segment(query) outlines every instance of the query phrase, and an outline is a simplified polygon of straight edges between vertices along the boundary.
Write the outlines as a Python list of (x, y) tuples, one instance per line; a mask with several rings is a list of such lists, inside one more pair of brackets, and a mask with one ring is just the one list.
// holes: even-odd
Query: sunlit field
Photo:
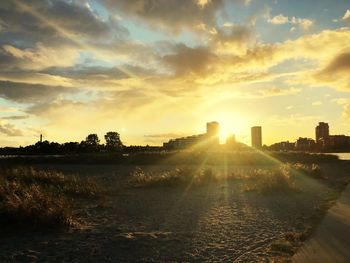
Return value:
[(1, 231), (7, 242), (1, 245), (0, 261), (25, 261), (45, 259), (56, 261), (69, 261), (75, 258), (88, 258), (94, 261), (112, 261), (117, 258), (121, 261), (233, 261), (240, 262), (268, 260), (282, 261), (290, 258), (315, 229), (328, 209), (350, 180), (349, 163), (321, 156), (313, 158), (313, 162), (287, 162), (269, 157), (270, 162), (241, 163), (212, 163), (192, 164), (168, 159), (162, 163), (142, 164), (108, 164), (92, 165), (81, 163), (74, 164), (38, 162), (22, 165), (14, 163), (0, 168), (0, 195)]
[(294, 1), (270, 0), (0, 0), (0, 263), (129, 262), (241, 262), (350, 263), (350, 0)]

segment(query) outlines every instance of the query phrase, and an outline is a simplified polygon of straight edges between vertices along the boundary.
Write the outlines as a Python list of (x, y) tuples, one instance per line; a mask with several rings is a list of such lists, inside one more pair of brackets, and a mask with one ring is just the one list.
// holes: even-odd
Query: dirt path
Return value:
[(87, 222), (88, 228), (64, 233), (27, 233), (3, 236), (0, 242), (0, 262), (142, 262), (162, 262), (166, 261), (183, 262), (201, 262), (205, 261), (216, 262), (260, 262), (272, 257), (268, 249), (269, 245), (289, 231), (295, 230), (308, 214), (312, 214), (312, 209), (317, 203), (320, 197), (313, 194), (302, 194), (276, 195), (269, 197), (263, 197), (254, 193), (243, 192), (238, 184), (218, 185), (211, 187), (203, 187), (186, 192), (185, 189), (160, 188), (150, 189), (132, 189), (115, 196), (108, 197), (103, 206), (92, 204), (79, 215)]
[(332, 263), (339, 262), (350, 262), (350, 184), (344, 191), (337, 202), (328, 212), (322, 223), (319, 226), (315, 233), (300, 249), (293, 258), (293, 262), (304, 263), (323, 262), (327, 263), (328, 262)]

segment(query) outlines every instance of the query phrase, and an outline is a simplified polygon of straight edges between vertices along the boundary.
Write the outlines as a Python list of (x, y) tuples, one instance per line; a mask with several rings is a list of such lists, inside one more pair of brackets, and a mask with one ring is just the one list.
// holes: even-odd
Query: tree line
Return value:
[(123, 144), (121, 140), (118, 132), (111, 131), (104, 134), (105, 144), (101, 144), (101, 142), (97, 134), (89, 134), (83, 141), (79, 142), (67, 142), (62, 144), (55, 142), (43, 141), (39, 141), (33, 145), (22, 147), (14, 148), (16, 147), (5, 147), (0, 149), (1, 154), (64, 154), (87, 153), (112, 152), (121, 152), (125, 146)]

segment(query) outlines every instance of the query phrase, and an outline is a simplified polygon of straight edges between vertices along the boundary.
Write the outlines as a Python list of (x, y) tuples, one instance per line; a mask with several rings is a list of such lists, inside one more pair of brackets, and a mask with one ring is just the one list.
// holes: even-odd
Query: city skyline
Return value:
[[(181, 137), (175, 138), (179, 135), (175, 133), (169, 133), (169, 137), (171, 137), (167, 142), (165, 141), (158, 145), (137, 145), (140, 146), (161, 146), (167, 148), (173, 143), (175, 143), (180, 140), (185, 142), (181, 148), (185, 148), (199, 144), (203, 141), (214, 140), (214, 144), (220, 145), (236, 143), (242, 143), (253, 148), (260, 149), (264, 146), (272, 146), (286, 143), (291, 144), (297, 144), (299, 140), (306, 140), (316, 145), (323, 145), (323, 148), (328, 142), (324, 141), (330, 138), (339, 137), (343, 136), (346, 141), (345, 145), (350, 144), (350, 135), (344, 134), (330, 135), (330, 127), (328, 123), (324, 122), (319, 122), (314, 128), (314, 136), (306, 136), (299, 134), (296, 138), (289, 140), (285, 138), (280, 141), (276, 141), (270, 144), (264, 143), (264, 138), (262, 130), (263, 126), (254, 126), (250, 127), (250, 141), (247, 143), (236, 139), (236, 134), (232, 133), (225, 137), (221, 138), (221, 124), (216, 121), (211, 121), (206, 123), (206, 131), (198, 134), (182, 134)], [(38, 142), (43, 143), (43, 135), (40, 133)], [(138, 146), (136, 145), (123, 143), (126, 146)], [(89, 133), (97, 136), (100, 136), (95, 133)], [(123, 135), (118, 133), (119, 137)], [(62, 142), (67, 144), (68, 141)], [(45, 138), (46, 141), (51, 141)]]
[(349, 48), (350, 30), (350, 6), (347, 0), (328, 0), (299, 2), (271, 0), (191, 0), (187, 1), (167, 0), (151, 1), (147, 0), (119, 1), (97, 0), (45, 0), (41, 1), (5, 0), (0, 2), (0, 146), (30, 145), (38, 139), (39, 133), (53, 142), (79, 141), (90, 133), (104, 134), (109, 131), (118, 131), (127, 145), (160, 145), (171, 138), (203, 133), (203, 124), (210, 120), (217, 120), (221, 125), (220, 139), (235, 133), (237, 141), (250, 145), (250, 127), (257, 125), (263, 127), (263, 143), (268, 145), (285, 140), (294, 140), (300, 136), (314, 138), (314, 124), (324, 121), (332, 124), (332, 134), (350, 134), (350, 52)]

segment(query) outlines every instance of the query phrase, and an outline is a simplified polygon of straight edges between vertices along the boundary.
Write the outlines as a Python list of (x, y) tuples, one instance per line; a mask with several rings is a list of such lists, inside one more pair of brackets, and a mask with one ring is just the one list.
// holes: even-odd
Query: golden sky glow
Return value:
[(331, 134), (350, 134), (350, 4), (346, 1), (305, 1), (296, 3), (292, 1), (222, 0), (191, 1), (165, 0), (108, 0), (44, 1), (4, 0), (0, 5), (0, 145), (12, 146), (32, 144), (38, 140), (40, 132), (48, 141), (81, 141), (90, 133), (96, 133), (102, 138), (107, 131), (119, 131), (123, 143), (159, 145), (170, 138), (205, 132), (205, 122), (216, 120), (221, 124), (220, 138), (233, 134), (242, 142), (249, 143), (251, 125), (263, 126), (263, 144), (269, 144), (283, 140), (294, 140), (299, 136), (314, 137), (314, 128), (319, 121), (329, 122)]

